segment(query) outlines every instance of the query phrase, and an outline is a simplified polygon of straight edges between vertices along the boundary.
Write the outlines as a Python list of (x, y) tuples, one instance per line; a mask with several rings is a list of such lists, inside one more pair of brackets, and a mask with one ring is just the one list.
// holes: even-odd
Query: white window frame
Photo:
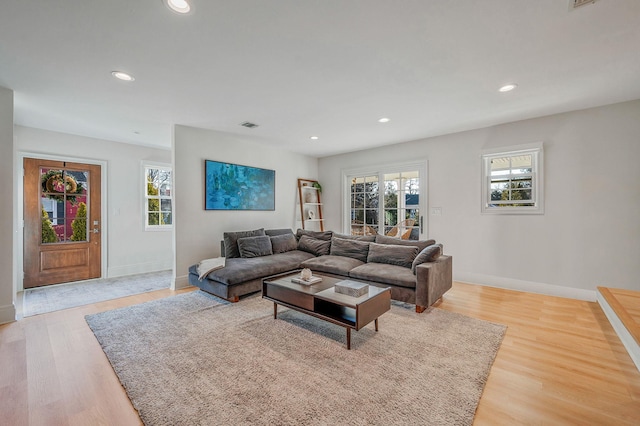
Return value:
[[(169, 231), (173, 229), (173, 224), (175, 223), (174, 212), (175, 208), (173, 198), (173, 171), (171, 165), (165, 163), (143, 162), (141, 167), (142, 171), (142, 197), (144, 205), (142, 210), (143, 212), (144, 231)], [(171, 200), (171, 206), (172, 224), (168, 225), (164, 225), (160, 224), (156, 225), (150, 225), (148, 222), (148, 203), (149, 197), (147, 193), (147, 169), (157, 169), (167, 171), (171, 173), (171, 191), (170, 196), (157, 195), (161, 205), (161, 199), (166, 199)]]
[[(538, 142), (531, 144), (523, 145), (512, 147), (505, 147), (497, 149), (483, 151), (482, 157), (482, 186), (481, 190), (482, 194), (482, 203), (481, 210), (483, 214), (544, 214), (544, 178), (543, 155), (543, 142)], [(532, 154), (532, 170), (531, 174), (532, 182), (532, 195), (531, 202), (534, 206), (518, 206), (500, 205), (496, 206), (491, 200), (491, 160), (496, 158), (513, 157), (525, 154)]]
[[(428, 217), (427, 213), (428, 205), (428, 164), (426, 159), (416, 162), (411, 162), (391, 164), (387, 164), (355, 169), (342, 169), (342, 225), (343, 233), (348, 235), (351, 234), (351, 183), (353, 177), (359, 177), (367, 175), (379, 175), (379, 182), (384, 182), (384, 176), (385, 174), (409, 171), (418, 171), (420, 180), (420, 199), (419, 204), (420, 218), (418, 223), (420, 230), (419, 237), (420, 241), (426, 239), (428, 234)], [(384, 229), (384, 208), (380, 208), (380, 213), (379, 223), (382, 229)], [(382, 198), (379, 206), (385, 205)], [(384, 197), (384, 188), (381, 193)]]

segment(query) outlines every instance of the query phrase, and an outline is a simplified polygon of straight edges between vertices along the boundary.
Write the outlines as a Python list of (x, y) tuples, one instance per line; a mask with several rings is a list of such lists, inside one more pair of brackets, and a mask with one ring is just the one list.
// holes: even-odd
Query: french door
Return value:
[(405, 166), (362, 172), (352, 172), (346, 174), (348, 201), (348, 221), (351, 235), (384, 235), (401, 239), (419, 240), (426, 231), (422, 212), (426, 210), (426, 170), (424, 165), (406, 165)]
[(101, 167), (96, 165), (28, 158), (24, 158), (24, 270), (23, 288), (27, 288), (94, 278), (99, 278), (101, 273)]

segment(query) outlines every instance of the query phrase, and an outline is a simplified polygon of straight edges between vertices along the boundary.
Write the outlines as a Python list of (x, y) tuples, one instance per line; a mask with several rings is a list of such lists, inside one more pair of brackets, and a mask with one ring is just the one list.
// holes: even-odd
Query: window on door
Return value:
[(42, 233), (42, 244), (81, 242), (87, 241), (87, 214), (89, 207), (88, 179), (89, 171), (60, 168), (52, 168), (40, 167), (40, 189)]
[(426, 162), (422, 164), (409, 164), (389, 170), (384, 169), (368, 172), (345, 172), (345, 184), (349, 198), (345, 205), (345, 223), (349, 224), (345, 232), (354, 235), (384, 235), (401, 239), (407, 239), (418, 240), (425, 232), (425, 225), (422, 213), (426, 208), (426, 194), (425, 187)]
[(171, 229), (173, 224), (172, 211), (172, 171), (170, 167), (154, 165), (145, 165), (144, 168), (145, 220), (145, 230), (158, 230)]

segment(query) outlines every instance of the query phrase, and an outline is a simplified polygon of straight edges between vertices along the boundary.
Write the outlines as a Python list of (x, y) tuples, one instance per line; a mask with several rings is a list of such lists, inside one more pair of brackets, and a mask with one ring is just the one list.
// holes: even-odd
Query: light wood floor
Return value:
[[(636, 425), (640, 424), (640, 375), (597, 303), (593, 303), (478, 286), (455, 283), (453, 289), (446, 294), (439, 308), (506, 325), (508, 329), (494, 364), (476, 414), (475, 425)], [(84, 315), (177, 294), (169, 289), (28, 318), (0, 327), (0, 425), (139, 425), (140, 421), (96, 340), (84, 320)]]

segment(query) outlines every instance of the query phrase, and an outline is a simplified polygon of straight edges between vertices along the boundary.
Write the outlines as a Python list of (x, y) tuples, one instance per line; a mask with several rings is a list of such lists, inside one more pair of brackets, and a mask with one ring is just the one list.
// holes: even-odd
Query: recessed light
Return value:
[(135, 80), (135, 78), (131, 75), (127, 73), (120, 71), (112, 71), (111, 73), (113, 77), (114, 77), (123, 81), (131, 82)]
[(499, 88), (499, 92), (508, 92), (513, 90), (519, 85), (512, 83), (511, 84), (507, 84)]
[(381, 118), (377, 121), (381, 123), (386, 123), (390, 121), (390, 119), (385, 117)]
[(184, 14), (186, 14), (190, 12), (191, 8), (190, 4), (185, 0), (164, 0), (166, 5), (173, 11), (177, 13)]
[(317, 140), (320, 138), (317, 136), (311, 136), (310, 139), (313, 140)]

